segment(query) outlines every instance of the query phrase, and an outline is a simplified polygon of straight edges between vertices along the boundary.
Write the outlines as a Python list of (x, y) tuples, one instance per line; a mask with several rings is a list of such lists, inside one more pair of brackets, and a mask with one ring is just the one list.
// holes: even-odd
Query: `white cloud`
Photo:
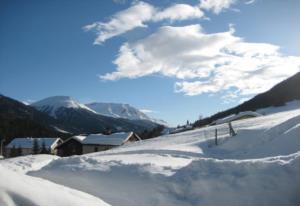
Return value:
[(191, 26), (178, 27), (166, 26), (162, 27), (156, 32), (144, 39), (131, 43), (126, 43), (121, 46), (118, 57), (115, 59), (116, 71), (100, 76), (101, 79), (108, 80), (116, 80), (122, 78), (136, 78), (154, 74), (158, 74), (171, 77), (175, 77), (179, 80), (175, 85), (175, 91), (184, 93), (187, 95), (196, 95), (204, 93), (228, 92), (232, 91), (239, 95), (252, 95), (266, 90), (275, 84), (300, 70), (300, 57), (288, 56), (283, 56), (279, 51), (279, 47), (271, 44), (246, 42), (241, 38), (234, 35), (234, 29), (232, 28), (225, 32), (206, 34), (202, 29), (200, 25), (189, 25)]
[(232, 5), (238, 1), (236, 0), (201, 0), (200, 4), (200, 8), (210, 11), (210, 10), (214, 12), (215, 14), (219, 14), (222, 11), (231, 7), (231, 5)]
[(239, 2), (243, 2), (248, 5), (253, 3), (256, 1), (254, 0), (200, 0), (200, 8), (208, 11), (212, 11), (213, 13), (218, 14), (225, 10), (229, 9), (233, 5)]
[(126, 32), (131, 30), (137, 27), (147, 27), (144, 23), (145, 21), (149, 21), (155, 13), (155, 8), (149, 4), (142, 2), (138, 2), (138, 3), (125, 10), (121, 11), (117, 13), (107, 22), (96, 22), (92, 24), (85, 26), (84, 29), (85, 31), (93, 30), (97, 32), (97, 37), (94, 42), (94, 44), (100, 44), (108, 39)]
[[(107, 40), (111, 38), (122, 34), (139, 27), (147, 27), (146, 23), (167, 20), (172, 21), (170, 22), (192, 19), (207, 19), (204, 14), (202, 10), (212, 11), (216, 14), (218, 14), (222, 11), (230, 8), (234, 4), (240, 0), (200, 0), (200, 3), (197, 5), (181, 4), (174, 4), (166, 8), (159, 8), (152, 5), (148, 3), (141, 1), (133, 1), (132, 6), (124, 10), (118, 12), (112, 16), (109, 20), (105, 22), (101, 21), (90, 24), (83, 27), (84, 31), (96, 31), (97, 36), (93, 44), (101, 44)], [(247, 4), (251, 4), (256, 0), (241, 0)], [(113, 0), (114, 2), (119, 3), (124, 3), (126, 0)]]
[(239, 101), (240, 105), (241, 104), (251, 99), (249, 98), (251, 97), (243, 97), (245, 98), (241, 98)]
[(97, 34), (97, 37), (94, 42), (94, 44), (100, 44), (111, 38), (127, 32), (135, 28), (142, 27), (147, 27), (146, 22), (153, 22), (165, 20), (175, 21), (178, 20), (184, 20), (198, 18), (202, 18), (204, 15), (198, 6), (193, 6), (186, 4), (175, 4), (165, 9), (156, 8), (150, 4), (141, 1), (135, 3), (130, 7), (115, 14), (111, 17), (109, 21), (105, 22), (96, 22), (85, 26), (82, 28), (86, 31), (94, 30)]
[(200, 9), (198, 6), (193, 6), (186, 4), (175, 4), (161, 11), (157, 12), (153, 18), (154, 21), (159, 21), (168, 19), (172, 21), (179, 20), (183, 20), (197, 18), (201, 18), (205, 15), (204, 14)]

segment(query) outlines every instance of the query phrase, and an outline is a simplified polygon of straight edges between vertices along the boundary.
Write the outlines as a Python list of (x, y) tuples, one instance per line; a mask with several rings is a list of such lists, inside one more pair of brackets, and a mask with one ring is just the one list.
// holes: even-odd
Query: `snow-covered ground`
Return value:
[(23, 156), (14, 158), (4, 159), (6, 160), (0, 162), (2, 166), (9, 169), (19, 173), (25, 174), (29, 171), (32, 171), (37, 170), (48, 164), (52, 161), (59, 158), (59, 157), (53, 155), (41, 154), (39, 155), (33, 155)]
[[(195, 205), (285, 205), (300, 205), (300, 108), (295, 106), (292, 110), (288, 104), (285, 108), (270, 108), (266, 110), (268, 115), (249, 119), (241, 120), (233, 122), (233, 126), (238, 136), (229, 137), (227, 124), (202, 128), (177, 134), (161, 136), (157, 138), (130, 144), (108, 151), (64, 158), (45, 158), (29, 156), (0, 161), (4, 172), (10, 173), (27, 178), (35, 182), (37, 177), (42, 178), (37, 180), (57, 185), (82, 191), (86, 195), (93, 195), (88, 201), (98, 198), (114, 206), (161, 205), (167, 206), (172, 205), (190, 206)], [(219, 135), (218, 145), (214, 145), (214, 135), (217, 127)], [(0, 191), (8, 190), (6, 184), (2, 183), (0, 187)], [(17, 188), (20, 181), (14, 181)], [(4, 193), (10, 197), (10, 193)], [(66, 205), (62, 203), (57, 205)], [(83, 205), (92, 205), (88, 203)]]
[(109, 206), (104, 202), (98, 198), (80, 191), (68, 188), (37, 177), (33, 177), (15, 172), (3, 167), (4, 166), (0, 165), (0, 206), (51, 206), (55, 205), (72, 206), (81, 206), (85, 205), (98, 206)]

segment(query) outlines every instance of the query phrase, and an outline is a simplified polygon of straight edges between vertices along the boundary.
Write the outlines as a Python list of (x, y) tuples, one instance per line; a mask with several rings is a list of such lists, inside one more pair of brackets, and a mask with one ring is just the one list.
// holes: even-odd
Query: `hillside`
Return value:
[(16, 137), (33, 136), (31, 137), (40, 136), (38, 137), (45, 136), (52, 137), (59, 136), (64, 136), (68, 134), (59, 132), (56, 128), (60, 127), (60, 123), (53, 118), (41, 112), (40, 112), (33, 108), (22, 103), (5, 96), (0, 95), (0, 136), (5, 138), (6, 142), (10, 141), (12, 137)]
[(216, 120), (220, 119), (232, 114), (236, 114), (243, 111), (255, 111), (259, 109), (274, 106), (282, 106), (286, 103), (290, 101), (296, 100), (300, 100), (300, 72), (293, 76), (283, 81), (276, 85), (268, 91), (257, 95), (251, 99), (235, 107), (208, 117), (201, 120), (196, 121), (194, 124), (195, 127), (203, 126), (211, 123)]
[[(284, 106), (279, 108), (280, 112), (251, 119), (240, 120), (233, 122), (233, 126), (237, 133), (233, 138), (228, 135), (228, 128), (226, 124), (222, 125), (207, 127), (177, 134), (163, 136), (153, 139), (126, 145), (109, 151), (94, 153), (86, 155), (63, 158), (48, 158), (36, 156), (21, 157), (3, 161), (3, 168), (0, 172), (11, 170), (14, 175), (25, 176), (27, 181), (35, 185), (35, 177), (40, 177), (41, 184), (50, 181), (65, 187), (81, 191), (115, 206), (160, 205), (168, 206), (179, 205), (187, 206), (202, 205), (210, 206), (221, 205), (255, 205), (294, 206), (299, 205), (300, 199), (298, 194), (300, 178), (300, 143), (299, 139), (300, 127), (300, 108), (288, 111), (284, 111)], [(216, 127), (220, 133), (218, 146), (214, 144), (214, 136)], [(28, 194), (26, 198), (37, 204), (39, 200)], [(26, 196), (26, 191), (17, 190), (19, 197)], [(1, 187), (7, 190), (8, 186), (2, 183)], [(14, 184), (21, 185), (21, 181)], [(41, 189), (40, 193), (46, 190)], [(8, 192), (9, 197), (13, 196)]]

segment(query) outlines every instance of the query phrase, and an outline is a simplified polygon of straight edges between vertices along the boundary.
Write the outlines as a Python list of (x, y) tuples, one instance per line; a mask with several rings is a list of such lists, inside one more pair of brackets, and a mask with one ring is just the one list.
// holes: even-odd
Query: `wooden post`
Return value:
[(215, 130), (215, 145), (218, 145), (217, 136), (218, 135), (217, 132), (217, 127)]
[(233, 128), (231, 122), (227, 123), (229, 124), (229, 132), (230, 136), (235, 136), (236, 134), (236, 133)]

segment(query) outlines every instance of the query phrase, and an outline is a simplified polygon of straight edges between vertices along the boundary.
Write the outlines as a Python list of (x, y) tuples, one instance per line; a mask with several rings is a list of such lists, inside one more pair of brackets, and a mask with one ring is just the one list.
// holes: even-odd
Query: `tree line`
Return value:
[[(32, 150), (32, 154), (49, 154), (51, 153), (50, 149), (47, 148), (44, 141), (43, 141), (41, 145), (39, 143), (37, 139), (34, 139), (33, 141)], [(15, 145), (11, 148), (10, 153), (10, 157), (15, 157), (24, 155), (23, 154), (23, 153), (22, 149), (20, 145), (17, 147), (15, 147)]]

